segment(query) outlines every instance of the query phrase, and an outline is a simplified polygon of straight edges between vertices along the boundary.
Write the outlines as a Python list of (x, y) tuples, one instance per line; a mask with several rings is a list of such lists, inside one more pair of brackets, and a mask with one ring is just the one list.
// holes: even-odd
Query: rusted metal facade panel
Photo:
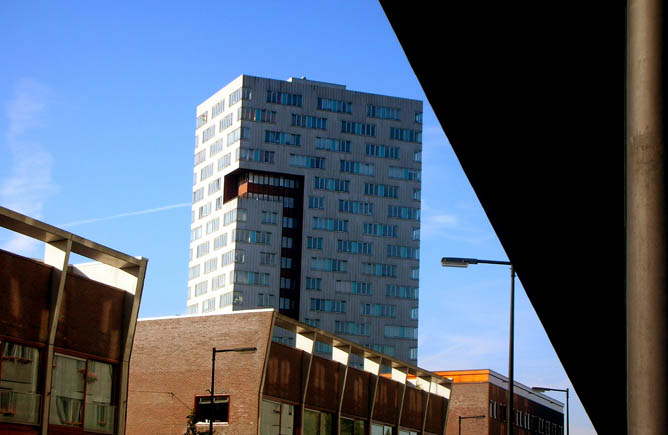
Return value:
[(443, 426), (442, 422), (446, 417), (444, 413), (446, 405), (445, 401), (449, 400), (443, 397), (431, 394), (429, 400), (425, 430), (432, 433), (442, 433)]
[(349, 368), (342, 408), (342, 413), (345, 415), (356, 416), (362, 418), (367, 418), (369, 411), (369, 386), (373, 377), (371, 374), (353, 368)]
[(96, 356), (116, 362), (121, 360), (123, 316), (126, 292), (117, 289), (70, 273), (66, 281), (64, 297), (59, 318), (55, 343), (56, 348), (64, 348)]
[(428, 392), (408, 386), (407, 385), (403, 406), (401, 421), (401, 426), (404, 427), (419, 430), (421, 427), (423, 417), (422, 413)]
[(390, 424), (395, 424), (398, 416), (401, 397), (401, 388), (404, 385), (381, 376), (378, 380), (377, 392), (373, 415), (373, 420), (380, 421)]
[(272, 342), (270, 348), (264, 384), (264, 395), (297, 403), (300, 401), (300, 390), (298, 387), (301, 381), (302, 367), (302, 352), (298, 350), (278, 343)]
[(309, 385), (307, 390), (306, 405), (316, 407), (332, 413), (336, 413), (338, 409), (338, 400), (341, 384), (340, 379), (344, 373), (345, 367), (337, 362), (319, 358), (314, 358), (312, 363), (311, 372), (309, 378)]
[(51, 288), (52, 268), (39, 262), (4, 251), (0, 251), (0, 299), (2, 308), (0, 310), (0, 334), (38, 343), (43, 343), (47, 342), (49, 314), (49, 292), (45, 290)]

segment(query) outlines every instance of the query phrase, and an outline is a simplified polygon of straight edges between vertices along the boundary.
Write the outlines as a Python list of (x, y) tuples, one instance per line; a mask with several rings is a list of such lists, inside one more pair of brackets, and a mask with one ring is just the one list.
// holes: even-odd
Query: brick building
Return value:
[[(435, 373), (453, 380), (446, 435), (458, 435), (461, 416), (461, 435), (472, 434), (503, 435), (507, 433), (506, 417), (508, 390), (508, 379), (500, 374), (488, 369), (476, 370), (437, 371)], [(514, 392), (514, 415), (515, 434), (520, 435), (538, 434), (555, 435), (563, 435), (564, 422), (563, 403), (519, 383), (515, 381)]]
[[(147, 260), (126, 255), (0, 206), (0, 226), (45, 242), (44, 262), (0, 250), (0, 434), (125, 434), (125, 428), (128, 367)], [(68, 265), (71, 252), (85, 256), (98, 262), (76, 266)]]
[[(256, 348), (254, 351), (220, 353), (216, 359), (214, 410), (214, 432), (218, 434), (381, 434), (414, 435), (418, 433), (444, 434), (451, 384), (447, 379), (280, 314), (272, 309), (259, 309), (220, 314), (144, 319), (138, 321), (130, 372), (127, 434), (182, 434), (186, 427), (186, 416), (194, 410), (199, 429), (206, 430), (212, 410), (209, 390), (211, 386), (212, 348), (220, 349)], [(272, 340), (278, 328), (295, 333), (296, 347), (291, 347)], [(313, 355), (316, 342), (332, 347), (332, 360)], [(350, 367), (351, 354), (363, 360), (363, 370)], [(390, 372), (389, 377), (379, 376), (381, 366)]]

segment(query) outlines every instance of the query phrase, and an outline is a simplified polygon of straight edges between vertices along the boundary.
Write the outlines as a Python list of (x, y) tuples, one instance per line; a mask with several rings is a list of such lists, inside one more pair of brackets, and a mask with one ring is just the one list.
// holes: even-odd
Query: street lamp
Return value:
[(508, 366), (509, 378), (507, 424), (507, 434), (512, 435), (514, 431), (513, 428), (513, 417), (514, 363), (514, 291), (515, 273), (513, 265), (508, 261), (483, 260), (471, 258), (443, 257), (441, 263), (443, 267), (460, 267), (467, 268), (469, 265), (482, 264), (506, 265), (510, 266), (511, 279), (510, 292), (510, 321), (509, 344), (509, 359)]
[(556, 391), (561, 392), (565, 392), (566, 396), (566, 435), (569, 435), (569, 388), (563, 389), (554, 388), (540, 387), (532, 387), (532, 391), (533, 390), (537, 392)]
[(214, 410), (214, 391), (215, 367), (216, 353), (231, 352), (256, 352), (256, 347), (235, 348), (227, 349), (216, 349), (215, 346), (212, 350), (212, 364), (211, 387), (210, 391), (211, 399), (211, 406), (209, 426), (209, 435), (213, 435), (213, 430)]
[(478, 419), (485, 418), (485, 415), (480, 415), (476, 416), (459, 416), (459, 435), (461, 435), (462, 429), (462, 420), (467, 419)]

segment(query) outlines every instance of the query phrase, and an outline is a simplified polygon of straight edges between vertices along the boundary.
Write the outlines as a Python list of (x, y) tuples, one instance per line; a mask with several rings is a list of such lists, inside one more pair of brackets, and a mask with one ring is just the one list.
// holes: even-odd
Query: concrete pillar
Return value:
[(64, 292), (68, 269), (70, 255), (72, 251), (72, 241), (71, 236), (66, 239), (50, 242), (45, 244), (45, 256), (44, 260), (45, 264), (55, 267), (52, 282), (49, 318), (49, 331), (46, 356), (46, 366), (44, 390), (44, 397), (41, 420), (41, 434), (46, 435), (48, 431), (51, 404), (52, 370), (54, 358), (54, 346), (59, 318), (64, 296)]
[(667, 287), (666, 266), (668, 262), (666, 232), (668, 222), (666, 214), (666, 182), (663, 120), (664, 116), (663, 61), (662, 0), (629, 0), (627, 4), (627, 104), (626, 182), (627, 268), (626, 298), (627, 306), (627, 386), (628, 434), (668, 434), (667, 367)]

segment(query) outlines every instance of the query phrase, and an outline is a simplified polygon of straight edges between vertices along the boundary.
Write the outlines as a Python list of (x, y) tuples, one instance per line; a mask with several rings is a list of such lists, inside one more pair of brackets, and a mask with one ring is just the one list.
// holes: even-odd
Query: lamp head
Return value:
[(479, 264), (477, 259), (468, 258), (446, 257), (441, 258), (441, 263), (443, 267), (461, 267), (466, 268), (470, 264)]

